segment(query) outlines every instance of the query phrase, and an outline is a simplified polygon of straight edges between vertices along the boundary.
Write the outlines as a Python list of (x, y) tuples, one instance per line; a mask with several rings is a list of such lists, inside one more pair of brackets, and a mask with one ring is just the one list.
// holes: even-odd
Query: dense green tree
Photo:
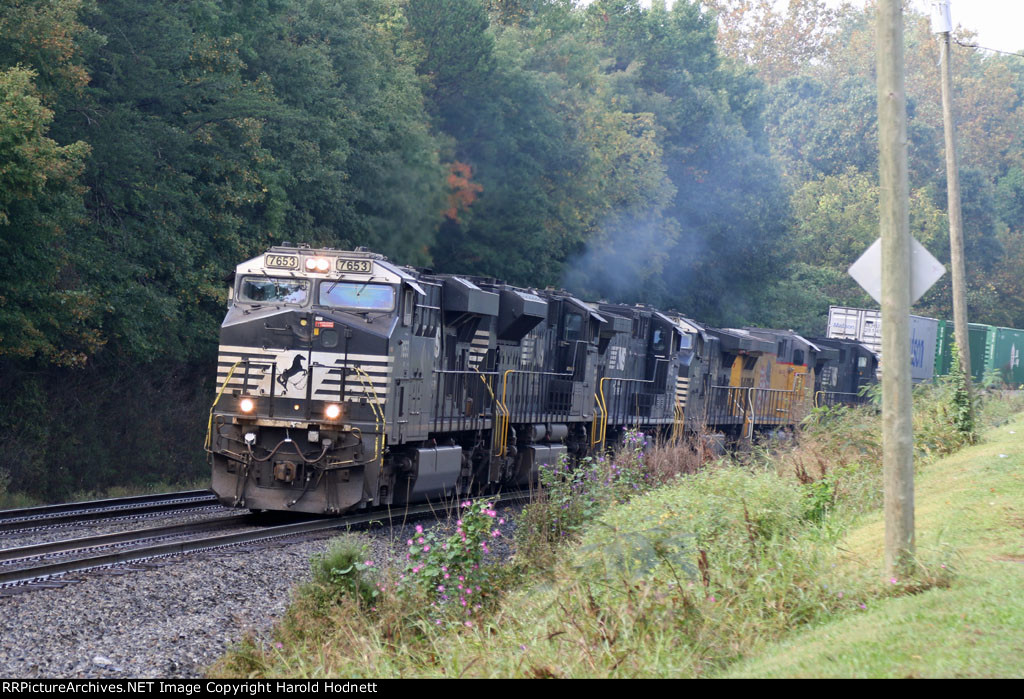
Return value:
[(77, 97), (90, 78), (83, 61), (82, 48), (100, 40), (81, 22), (80, 15), (85, 0), (6, 0), (0, 7), (0, 66), (9, 67), (18, 65), (35, 71), (34, 83), (36, 92), (47, 106), (52, 107), (62, 97)]
[[(775, 274), (773, 267), (787, 215), (787, 198), (769, 153), (761, 117), (763, 99), (759, 84), (745, 67), (721, 60), (715, 46), (715, 24), (696, 2), (676, 1), (670, 11), (657, 2), (648, 10), (633, 0), (602, 0), (587, 7), (587, 30), (601, 43), (609, 59), (606, 70), (617, 77), (617, 96), (628, 111), (653, 115), (668, 177), (676, 193), (663, 211), (662, 232), (652, 234), (662, 257), (652, 255), (649, 262), (659, 273), (658, 286), (635, 289), (630, 299), (672, 305), (711, 322), (730, 323), (752, 322), (759, 312), (763, 288)], [(635, 230), (621, 228), (610, 250), (623, 254), (634, 249)]]
[[(801, 248), (791, 251), (788, 288), (810, 283), (822, 293), (805, 299), (811, 306), (790, 305), (795, 319), (819, 319), (817, 333), (824, 328), (824, 302), (869, 303), (845, 278), (845, 269), (863, 252), (848, 244), (852, 239), (866, 247), (877, 235), (876, 215), (862, 209), (875, 195), (860, 199), (854, 189), (867, 196), (877, 183), (877, 149), (874, 71), (875, 62), (873, 10), (846, 6), (834, 12), (817, 0), (796, 0), (781, 8), (760, 0), (707, 0), (723, 12), (718, 36), (723, 50), (748, 59), (771, 86), (765, 116), (772, 149), (793, 189), (793, 213), (789, 239), (803, 240), (810, 226), (820, 259), (805, 259)], [(1021, 72), (1005, 60), (958, 46), (954, 51), (954, 104), (961, 172), (970, 308), (973, 318), (1003, 317), (1017, 286), (1003, 283), (1000, 288), (988, 283), (1006, 253), (999, 232), (1011, 224), (1001, 218), (1013, 212), (1013, 172), (1024, 154)], [(935, 222), (934, 214), (946, 209), (944, 147), (937, 44), (925, 17), (913, 11), (907, 13), (906, 52), (911, 209)], [(917, 311), (946, 318), (950, 313), (948, 274), (917, 307)], [(812, 28), (814, 61), (790, 61), (806, 49), (788, 49), (785, 35), (800, 26)], [(942, 260), (949, 260), (947, 231), (938, 229), (928, 234), (919, 228), (914, 233)], [(843, 251), (837, 258), (825, 251)]]
[(0, 71), (0, 258), (5, 262), (0, 268), (0, 357), (38, 358), (59, 365), (80, 364), (103, 343), (95, 331), (96, 301), (75, 284), (73, 262), (63, 249), (65, 231), (82, 214), (81, 189), (77, 182), (88, 147), (80, 141), (63, 147), (46, 135), (53, 116), (34, 86), (34, 71), (17, 67)]
[(20, 0), (0, 6), (0, 254), (4, 260), (0, 275), (0, 361), (14, 357), (42, 364), (80, 365), (104, 343), (97, 327), (101, 309), (95, 297), (82, 287), (78, 262), (66, 249), (67, 232), (82, 215), (82, 188), (79, 178), (90, 147), (76, 138), (53, 138), (54, 108), (63, 99), (76, 96), (88, 78), (79, 50), (79, 41), (87, 32), (78, 20), (79, 0)]
[[(248, 45), (245, 72), (252, 81), (264, 80), (272, 87), (279, 108), (267, 117), (261, 141), (270, 158), (266, 161), (268, 196), (259, 224), (276, 236), (343, 247), (366, 245), (406, 263), (426, 263), (443, 206), (444, 173), (439, 160), (440, 144), (431, 130), (420, 80), (415, 73), (413, 48), (407, 41), (406, 22), (397, 3), (390, 0), (296, 0), (271, 19), (248, 24), (254, 35)], [(238, 4), (239, 12), (249, 11), (245, 2)]]
[(404, 63), (397, 6), (385, 0), (295, 0), (291, 2), (146, 4), (128, 0), (101, 3), (86, 19), (91, 29), (106, 39), (87, 55), (93, 80), (86, 92), (86, 114), (68, 113), (62, 125), (67, 133), (82, 134), (94, 149), (86, 174), (90, 220), (77, 237), (78, 252), (89, 260), (90, 284), (101, 290), (111, 312), (106, 324), (116, 347), (137, 358), (210, 356), (223, 303), (222, 277), (240, 260), (281, 239), (346, 247), (368, 245), (407, 261), (425, 261), (432, 230), (440, 214), (443, 175), (437, 160), (437, 143), (428, 131), (419, 84), (412, 69)]
[(1007, 174), (1000, 178), (997, 183), (995, 197), (996, 213), (1000, 220), (1010, 229), (1016, 231), (1024, 231), (1024, 162), (1020, 166), (1011, 168)]
[(465, 168), (475, 189), (472, 205), (445, 218), (433, 254), (438, 269), (494, 275), (524, 285), (550, 285), (564, 279), (566, 259), (583, 249), (588, 240), (602, 237), (614, 216), (655, 216), (670, 195), (652, 116), (619, 108), (610, 78), (599, 70), (600, 48), (580, 33), (580, 15), (573, 15), (566, 4), (535, 5), (506, 25), (490, 26), (482, 1), (459, 0), (443, 3), (413, 1), (409, 3), (410, 30), (422, 50), (420, 70), (430, 85), (431, 108), (442, 131), (451, 138), (451, 160)]
[[(443, 205), (444, 177), (398, 3), (387, 0), (289, 0), (158, 3), (25, 0), (0, 9), (0, 172), (4, 216), (0, 244), (8, 256), (0, 303), (0, 380), (5, 399), (0, 406), (0, 477), (7, 473), (12, 486), (59, 498), (73, 489), (196, 471), (201, 455), (200, 407), (208, 402), (217, 331), (223, 311), (224, 276), (241, 260), (282, 239), (346, 247), (367, 244), (404, 262), (424, 261)], [(47, 364), (87, 364), (73, 371), (27, 364), (30, 355)]]

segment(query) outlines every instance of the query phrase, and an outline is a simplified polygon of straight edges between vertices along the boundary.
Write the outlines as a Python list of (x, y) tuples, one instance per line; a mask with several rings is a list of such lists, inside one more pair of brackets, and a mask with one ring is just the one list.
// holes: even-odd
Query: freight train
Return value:
[(355, 508), (395, 505), (523, 486), (535, 482), (539, 466), (600, 451), (632, 427), (673, 437), (704, 430), (740, 437), (794, 425), (812, 405), (859, 401), (860, 389), (875, 378), (875, 354), (856, 341), (805, 338), (791, 331), (752, 328), (716, 329), (649, 306), (586, 302), (562, 290), (519, 288), (493, 279), (444, 274), (399, 266), (368, 250), (340, 251), (285, 243), (237, 266), (230, 279), (229, 308), (221, 329), (216, 397), (211, 411), (206, 446), (212, 467), (212, 487), (223, 504), (241, 508), (336, 514)]
[[(1024, 385), (1024, 367), (1021, 363), (1020, 354), (1024, 344), (1024, 330), (976, 323), (968, 323), (968, 334), (971, 374), (974, 381), (981, 383), (992, 380), (1008, 387), (1016, 388)], [(909, 315), (911, 350), (911, 376), (915, 383), (927, 382), (938, 376), (950, 374), (952, 369), (952, 346), (955, 340), (953, 322), (914, 315)], [(832, 306), (829, 311), (828, 334), (830, 338), (850, 339), (861, 342), (881, 357), (881, 312), (876, 309), (867, 309), (839, 306)]]

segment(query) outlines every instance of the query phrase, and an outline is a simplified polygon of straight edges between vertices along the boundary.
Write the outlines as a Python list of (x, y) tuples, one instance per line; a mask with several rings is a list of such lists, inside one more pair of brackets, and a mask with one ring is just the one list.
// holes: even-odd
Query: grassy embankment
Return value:
[[(1024, 645), (1024, 416), (987, 430), (979, 444), (961, 449), (962, 439), (949, 425), (949, 392), (941, 387), (921, 392), (916, 399), (918, 562), (914, 573), (894, 580), (882, 580), (881, 480), (877, 417), (866, 412), (830, 412), (807, 426), (796, 443), (714, 464), (694, 476), (673, 477), (689, 465), (674, 459), (682, 450), (627, 448), (612, 462), (593, 463), (584, 476), (550, 489), (548, 499), (529, 508), (520, 518), (515, 561), (481, 568), (484, 582), (475, 599), (482, 605), (470, 615), (454, 600), (442, 600), (433, 585), (410, 585), (431, 569), (381, 570), (359, 564), (358, 542), (347, 539), (317, 569), (317, 580), (300, 592), (270, 644), (249, 641), (214, 667), (215, 674), (257, 676), (474, 676), (505, 677), (770, 676), (1021, 676)], [(982, 413), (988, 425), (996, 424), (1021, 405), (1004, 399), (988, 399)]]
[[(915, 509), (918, 548), (923, 551), (949, 550), (955, 571), (948, 587), (878, 601), (864, 614), (848, 616), (761, 648), (747, 660), (728, 670), (727, 676), (758, 677), (1024, 677), (1024, 418), (1019, 416), (1007, 424), (987, 432), (983, 442), (930, 465), (917, 481)], [(884, 524), (876, 513), (852, 528), (844, 540), (846, 566), (870, 566), (882, 556)]]

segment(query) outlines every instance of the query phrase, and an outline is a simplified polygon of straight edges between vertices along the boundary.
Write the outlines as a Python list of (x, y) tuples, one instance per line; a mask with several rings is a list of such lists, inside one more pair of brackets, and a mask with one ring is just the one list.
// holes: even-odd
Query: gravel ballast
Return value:
[[(250, 634), (265, 638), (284, 613), (297, 584), (310, 579), (310, 558), (328, 549), (329, 537), (269, 546), (229, 549), (192, 556), (161, 559), (156, 569), (85, 573), (73, 576), (81, 582), (54, 589), (38, 589), (0, 599), (0, 676), (23, 678), (196, 678), (229, 648)], [(366, 533), (371, 548), (369, 555), (382, 563), (399, 555), (404, 558), (405, 540), (414, 533), (413, 523), (400, 527), (387, 527)], [(493, 554), (508, 556), (508, 538), (504, 538)], [(421, 521), (425, 528), (437, 523)]]

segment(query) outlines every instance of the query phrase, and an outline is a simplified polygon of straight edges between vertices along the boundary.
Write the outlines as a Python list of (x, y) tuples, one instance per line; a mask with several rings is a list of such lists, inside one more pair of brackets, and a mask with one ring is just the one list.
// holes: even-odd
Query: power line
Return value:
[(1019, 57), (1024, 58), (1024, 53), (1020, 53), (1007, 51), (985, 47), (975, 44), (970, 44), (954, 39), (955, 43), (960, 46), (969, 48), (980, 49), (997, 53)]

